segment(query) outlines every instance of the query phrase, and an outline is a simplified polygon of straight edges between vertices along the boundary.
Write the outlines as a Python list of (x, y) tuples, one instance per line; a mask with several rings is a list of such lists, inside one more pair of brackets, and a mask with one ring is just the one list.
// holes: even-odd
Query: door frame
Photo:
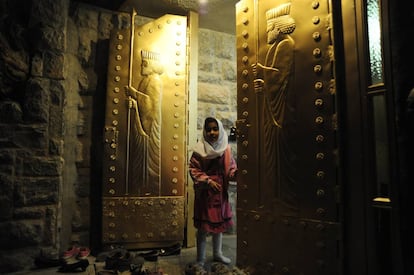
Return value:
[[(364, 1), (355, 0), (338, 2), (336, 8), (341, 11), (341, 16), (336, 16), (337, 20), (342, 17), (342, 34), (336, 39), (343, 39), (343, 49), (341, 54), (336, 54), (337, 59), (339, 86), (342, 88), (338, 91), (340, 132), (341, 177), (343, 189), (342, 197), (344, 206), (344, 274), (368, 274), (377, 275), (387, 269), (394, 274), (403, 274), (403, 266), (401, 262), (400, 245), (398, 238), (399, 227), (398, 200), (397, 186), (399, 182), (397, 162), (396, 137), (394, 115), (394, 103), (390, 38), (386, 35), (389, 30), (389, 0), (380, 0), (381, 7), (383, 63), (384, 83), (387, 119), (388, 132), (390, 184), (389, 196), (391, 203), (376, 203), (372, 200), (378, 195), (374, 187), (376, 178), (374, 138), (373, 132), (372, 117), (368, 92), (370, 73), (368, 52), (366, 6)], [(387, 228), (384, 236), (376, 235), (381, 225)], [(382, 216), (388, 216), (389, 220), (383, 223), (378, 219)], [(384, 242), (389, 244), (384, 246)]]

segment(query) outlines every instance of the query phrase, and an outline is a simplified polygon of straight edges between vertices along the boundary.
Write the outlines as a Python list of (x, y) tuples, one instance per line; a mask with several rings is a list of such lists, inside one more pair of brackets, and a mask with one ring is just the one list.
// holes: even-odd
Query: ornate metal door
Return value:
[(339, 253), (340, 225), (336, 156), (336, 87), (334, 65), (333, 27), (331, 13), (331, 4), (329, 0), (262, 0), (242, 0), (236, 4), (237, 23), (236, 29), (238, 73), (238, 163), (239, 167), (238, 192), (238, 249), (237, 258), (239, 266), (248, 266), (254, 270), (253, 274), (340, 274), (340, 257)]
[(103, 186), (102, 201), (103, 205), (102, 238), (103, 245), (120, 244), (127, 248), (161, 247), (184, 240), (184, 222), (186, 162), (187, 86), (187, 17), (173, 15), (166, 15), (141, 26), (135, 25), (135, 12), (131, 16), (131, 23), (127, 28), (114, 29), (110, 39), (105, 126), (104, 133)]

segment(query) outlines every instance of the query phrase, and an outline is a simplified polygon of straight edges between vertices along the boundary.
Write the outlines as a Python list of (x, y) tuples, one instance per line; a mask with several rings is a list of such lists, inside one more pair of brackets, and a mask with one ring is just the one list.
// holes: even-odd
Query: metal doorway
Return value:
[(239, 265), (252, 267), (254, 274), (340, 274), (341, 264), (339, 245), (341, 228), (337, 163), (337, 137), (336, 84), (332, 10), (330, 1), (265, 1), (243, 0), (236, 5), (237, 18), (236, 27), (238, 74), (238, 163), (240, 176), (238, 182), (238, 242), (237, 261)]
[(119, 244), (132, 249), (165, 246), (184, 240), (185, 215), (185, 196), (187, 152), (187, 102), (188, 98), (187, 35), (187, 16), (166, 15), (140, 26), (135, 24), (135, 12), (131, 16), (131, 23), (124, 28), (114, 29), (110, 39), (106, 108), (104, 135), (102, 214), (102, 245)]

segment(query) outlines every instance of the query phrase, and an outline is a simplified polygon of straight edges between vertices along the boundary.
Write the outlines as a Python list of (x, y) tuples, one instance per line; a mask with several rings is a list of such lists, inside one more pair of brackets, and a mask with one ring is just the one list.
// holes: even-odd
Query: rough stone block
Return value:
[(212, 34), (216, 36), (214, 48), (215, 50), (215, 54), (217, 57), (229, 60), (235, 60), (236, 51), (235, 50), (236, 40), (234, 35), (218, 32), (216, 32)]
[(19, 178), (15, 183), (14, 198), (16, 206), (34, 206), (55, 204), (58, 202), (59, 198), (58, 194), (59, 188), (61, 182), (61, 178), (54, 177), (52, 178)]
[(109, 39), (111, 30), (112, 30), (114, 26), (112, 22), (113, 18), (113, 15), (109, 13), (101, 13), (99, 16), (99, 17), (98, 38), (101, 40)]
[(14, 169), (13, 165), (0, 165), (0, 173), (8, 175), (12, 175), (14, 170)]
[(99, 13), (97, 10), (85, 8), (79, 9), (75, 17), (75, 21), (79, 27), (88, 28), (96, 30), (98, 29), (99, 21)]
[(37, 54), (33, 56), (31, 66), (31, 72), (32, 76), (37, 77), (42, 77), (43, 75), (43, 57), (38, 54)]
[(225, 86), (216, 85), (207, 83), (199, 83), (198, 87), (199, 89), (198, 93), (200, 101), (212, 103), (219, 105), (227, 104), (230, 92), (228, 90)]
[(57, 225), (58, 221), (57, 216), (57, 207), (53, 206), (51, 207), (47, 207), (45, 211), (45, 225), (44, 227), (45, 237), (42, 243), (45, 245), (49, 245), (52, 246), (56, 244), (57, 236)]
[(79, 42), (80, 42), (78, 51), (78, 55), (82, 64), (88, 64), (90, 60), (90, 58), (92, 54), (92, 42), (96, 43), (98, 39), (98, 35), (96, 30), (91, 29), (87, 28), (79, 28)]
[(46, 148), (47, 144), (46, 129), (46, 125), (38, 125), (34, 126), (30, 125), (20, 125), (9, 126), (11, 125), (0, 125), (0, 148), (23, 148), (42, 149)]
[(8, 274), (14, 272), (19, 271), (28, 267), (32, 266), (33, 262), (34, 254), (29, 252), (28, 249), (24, 249), (24, 253), (20, 250), (14, 251), (10, 249), (6, 249), (8, 250), (4, 253), (3, 254), (0, 250), (0, 274)]
[(220, 84), (221, 80), (222, 80), (222, 76), (216, 73), (206, 72), (199, 72), (199, 78), (198, 76), (199, 84), (199, 85), (205, 83), (216, 84)]
[(63, 151), (64, 141), (61, 139), (50, 139), (49, 146), (49, 154), (53, 156), (61, 156), (63, 155)]
[(77, 26), (72, 18), (68, 18), (66, 33), (66, 52), (69, 54), (76, 55), (79, 45), (79, 38)]
[(46, 51), (43, 56), (44, 60), (44, 76), (53, 79), (58, 79), (60, 80), (65, 78), (65, 58), (64, 54), (55, 52), (47, 51)]
[(61, 30), (49, 27), (45, 27), (41, 29), (40, 30), (38, 49), (42, 51), (45, 50), (49, 50), (54, 51), (61, 52), (65, 51), (65, 43), (66, 39), (65, 36), (65, 32)]
[(37, 78), (33, 78), (28, 81), (25, 93), (24, 104), (24, 117), (26, 121), (31, 122), (42, 122), (47, 123), (49, 116), (49, 81), (44, 79)]
[(0, 114), (1, 114), (0, 118), (0, 122), (7, 123), (21, 123), (23, 120), (23, 112), (21, 106), (18, 102), (10, 101), (2, 101), (4, 102), (0, 102)]
[(14, 164), (15, 152), (14, 150), (4, 149), (0, 149), (0, 162), (2, 165), (13, 164)]
[(24, 208), (16, 208), (13, 213), (15, 218), (19, 220), (29, 219), (31, 220), (40, 219), (44, 217), (45, 216), (45, 212), (43, 208), (26, 207)]
[(65, 97), (66, 88), (64, 84), (64, 81), (60, 80), (51, 80), (50, 83), (50, 92), (51, 104), (52, 104), (58, 107), (63, 108), (63, 105)]
[(13, 143), (14, 147), (23, 148), (40, 149), (42, 150), (47, 149), (48, 144), (47, 129), (47, 124), (37, 125), (18, 125), (9, 130), (10, 131), (9, 140)]
[(214, 45), (216, 44), (215, 39), (217, 32), (212, 31), (205, 29), (200, 29), (198, 35), (199, 41), (199, 45), (203, 45), (203, 47), (199, 47), (199, 56), (211, 56), (209, 57), (215, 56), (215, 54), (214, 49), (215, 49)]
[[(236, 65), (231, 61), (223, 61), (221, 64), (221, 75), (222, 75), (224, 80), (236, 82)], [(236, 93), (236, 90), (234, 90), (234, 93)]]
[(41, 242), (43, 234), (42, 233), (42, 226), (33, 222), (17, 221), (19, 222), (6, 222), (0, 223), (0, 232), (3, 232), (0, 236), (0, 242), (2, 245), (1, 249), (13, 249), (25, 247), (33, 245), (37, 245)]
[(88, 91), (89, 85), (89, 81), (88, 74), (84, 71), (82, 69), (79, 73), (78, 80), (79, 88), (81, 93), (87, 91)]
[(52, 137), (63, 137), (65, 129), (64, 128), (64, 124), (63, 120), (64, 116), (63, 109), (59, 106), (51, 105), (50, 107), (49, 128), (49, 135)]
[(5, 221), (9, 220), (13, 218), (13, 211), (14, 207), (13, 203), (12, 196), (6, 196), (2, 195), (1, 197), (0, 195), (0, 221)]
[(199, 61), (198, 67), (199, 71), (208, 72), (213, 72), (214, 66), (214, 59), (210, 58), (212, 57), (200, 56)]
[(31, 157), (23, 159), (23, 170), (24, 168), (23, 175), (26, 176), (39, 176), (46, 177), (61, 176), (63, 169), (63, 159), (59, 157), (50, 158), (40, 157)]
[(30, 24), (32, 27), (37, 25), (41, 25), (52, 26), (56, 28), (64, 28), (68, 12), (69, 0), (62, 0), (58, 1), (54, 0), (44, 0), (40, 1), (32, 1), (32, 9), (31, 13)]

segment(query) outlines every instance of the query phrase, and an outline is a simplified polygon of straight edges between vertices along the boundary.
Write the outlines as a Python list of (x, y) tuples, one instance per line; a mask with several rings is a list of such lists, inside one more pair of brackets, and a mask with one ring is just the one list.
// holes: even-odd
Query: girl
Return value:
[(220, 120), (208, 116), (205, 121), (201, 140), (195, 145), (189, 165), (189, 172), (194, 182), (195, 193), (194, 212), (194, 225), (197, 229), (197, 263), (203, 266), (205, 259), (206, 236), (208, 232), (212, 235), (213, 243), (213, 260), (228, 264), (232, 261), (222, 254), (222, 234), (233, 224), (231, 207), (228, 198), (228, 184), (229, 180), (235, 180), (237, 172), (237, 165), (232, 155), (230, 146), (228, 144), (227, 135)]

